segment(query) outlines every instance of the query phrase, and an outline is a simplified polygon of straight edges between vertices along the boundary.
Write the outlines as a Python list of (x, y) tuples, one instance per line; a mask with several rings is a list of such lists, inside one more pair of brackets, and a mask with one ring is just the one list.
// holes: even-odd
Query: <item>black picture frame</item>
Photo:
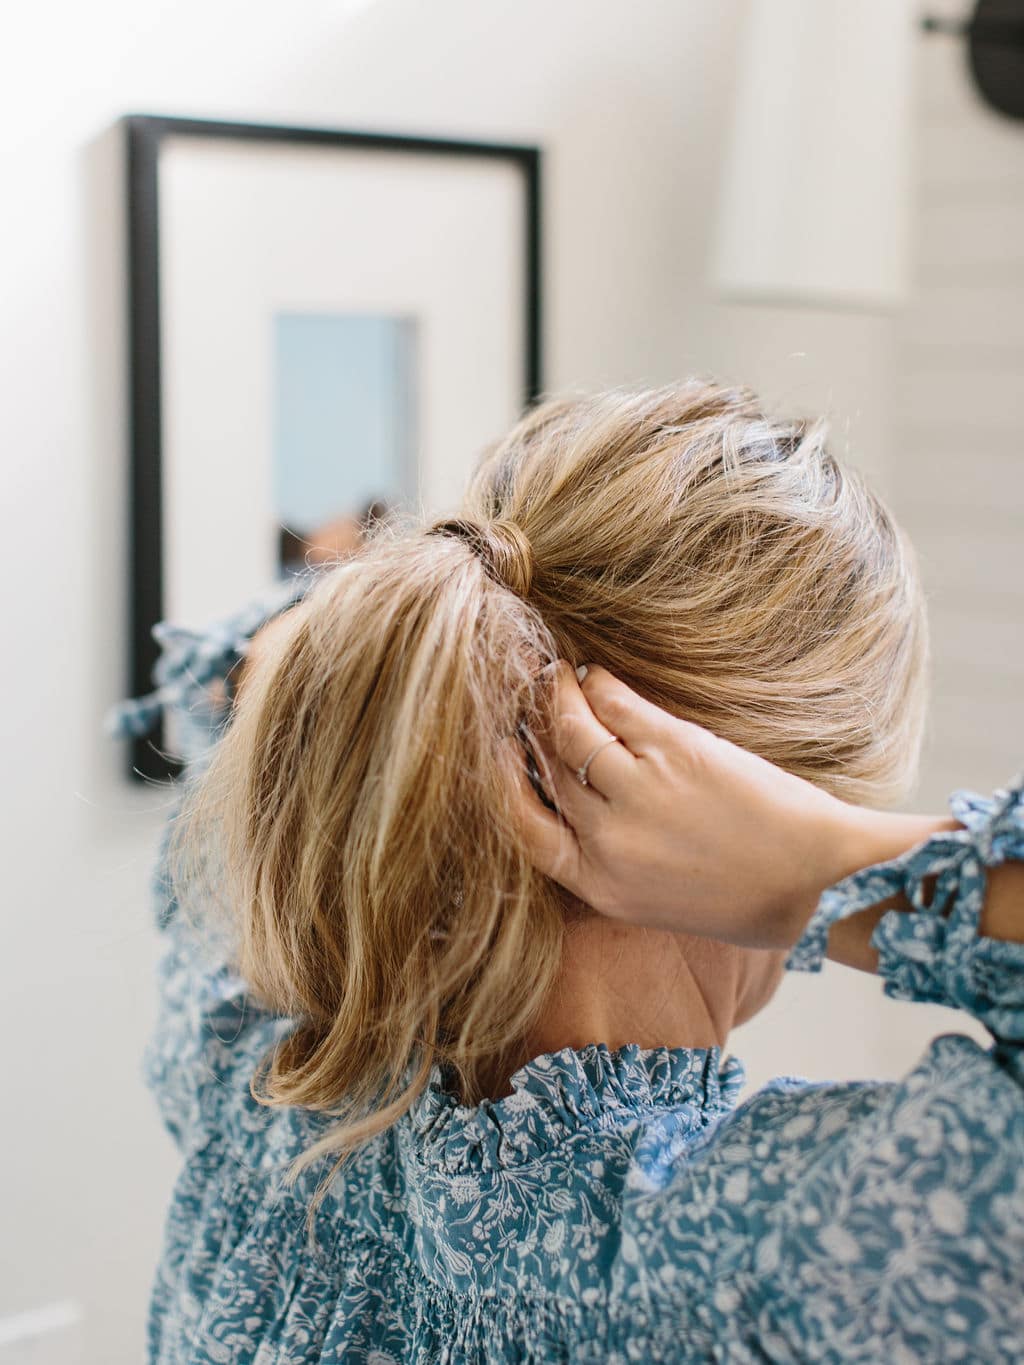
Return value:
[[(381, 153), (411, 153), (506, 161), (522, 175), (525, 222), (523, 404), (529, 406), (542, 392), (541, 195), (541, 151), (535, 146), (401, 135), (342, 129), (225, 121), (138, 114), (125, 116), (128, 277), (129, 401), (129, 482), (130, 660), (128, 694), (135, 697), (150, 690), (158, 649), (150, 631), (164, 615), (163, 475), (163, 414), (161, 377), (160, 196), (160, 150), (166, 138), (196, 138), (369, 150)], [(128, 769), (133, 780), (162, 781), (177, 775), (181, 766), (165, 752), (163, 725), (159, 722), (149, 734), (129, 740)]]

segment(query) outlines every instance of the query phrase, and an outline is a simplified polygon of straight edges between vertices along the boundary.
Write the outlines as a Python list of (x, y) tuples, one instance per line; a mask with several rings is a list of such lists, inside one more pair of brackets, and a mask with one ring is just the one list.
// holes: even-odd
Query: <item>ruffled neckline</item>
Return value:
[(721, 1049), (658, 1048), (644, 1049), (632, 1044), (613, 1051), (601, 1044), (539, 1055), (511, 1076), (512, 1094), (497, 1100), (486, 1100), (473, 1107), (460, 1104), (444, 1071), (435, 1065), (427, 1086), (411, 1109), (407, 1120), (422, 1159), (450, 1170), (469, 1167), (496, 1168), (522, 1164), (538, 1157), (576, 1133), (623, 1127), (634, 1121), (685, 1108), (705, 1123), (734, 1106), (745, 1079), (742, 1063), (730, 1056), (723, 1059)]

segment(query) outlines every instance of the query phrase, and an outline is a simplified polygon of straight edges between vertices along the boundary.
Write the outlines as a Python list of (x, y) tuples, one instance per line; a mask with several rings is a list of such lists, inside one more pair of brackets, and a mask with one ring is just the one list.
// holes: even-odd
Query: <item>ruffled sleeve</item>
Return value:
[(266, 588), (230, 616), (197, 629), (161, 620), (151, 631), (161, 650), (153, 672), (154, 691), (119, 703), (107, 712), (103, 728), (114, 738), (147, 735), (162, 713), (173, 714), (178, 724), (177, 741), (186, 762), (201, 755), (221, 731), (231, 712), (231, 673), (247, 652), (250, 639), (263, 625), (303, 597), (317, 577), (315, 572), (295, 574)]
[[(179, 904), (168, 865), (171, 832), (181, 805), (180, 795), (169, 812), (152, 877), (153, 914), (164, 943), (158, 967), (158, 1013), (144, 1054), (144, 1079), (156, 1098), (165, 1125), (183, 1152), (200, 1144), (216, 1127), (225, 1097), (234, 1091), (232, 1077), (259, 1057), (289, 1024), (258, 1007), (232, 966), (229, 952), (198, 934)], [(106, 731), (115, 736), (145, 735), (161, 713), (174, 714), (175, 741), (186, 764), (185, 779), (196, 773), (231, 719), (232, 674), (259, 628), (303, 597), (318, 576), (311, 572), (274, 584), (229, 617), (197, 630), (162, 622), (153, 629), (162, 651), (154, 672), (155, 691), (117, 705), (106, 716)]]
[[(911, 908), (883, 914), (870, 941), (879, 954), (879, 970), (887, 994), (895, 998), (942, 1004), (967, 1011), (982, 1022), (999, 1041), (1024, 1043), (1024, 944), (988, 938), (979, 931), (985, 897), (987, 869), (1007, 861), (1024, 859), (1024, 774), (989, 798), (958, 790), (950, 799), (951, 812), (964, 828), (938, 833), (893, 861), (859, 871), (823, 893), (811, 921), (786, 963), (790, 969), (815, 971), (821, 968), (832, 924), (901, 893)], [(926, 901), (926, 882), (935, 879), (930, 900)]]

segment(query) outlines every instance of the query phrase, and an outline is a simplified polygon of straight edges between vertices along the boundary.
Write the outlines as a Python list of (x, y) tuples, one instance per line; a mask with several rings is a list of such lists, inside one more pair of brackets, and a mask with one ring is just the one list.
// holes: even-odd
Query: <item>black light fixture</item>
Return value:
[(1009, 117), (1024, 119), (1024, 0), (978, 0), (970, 19), (957, 20), (928, 16), (921, 21), (925, 31), (965, 37), (967, 44), (969, 66), (980, 93), (991, 106)]

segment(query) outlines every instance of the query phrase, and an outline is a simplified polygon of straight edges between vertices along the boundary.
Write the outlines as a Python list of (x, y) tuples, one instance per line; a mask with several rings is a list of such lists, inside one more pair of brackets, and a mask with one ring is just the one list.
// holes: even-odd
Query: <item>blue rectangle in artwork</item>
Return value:
[(281, 313), (274, 318), (274, 393), (273, 482), (276, 513), (283, 527), (301, 537), (322, 526), (346, 518), (362, 518), (370, 504), (401, 505), (416, 494), (415, 417), (415, 318), (380, 315)]

